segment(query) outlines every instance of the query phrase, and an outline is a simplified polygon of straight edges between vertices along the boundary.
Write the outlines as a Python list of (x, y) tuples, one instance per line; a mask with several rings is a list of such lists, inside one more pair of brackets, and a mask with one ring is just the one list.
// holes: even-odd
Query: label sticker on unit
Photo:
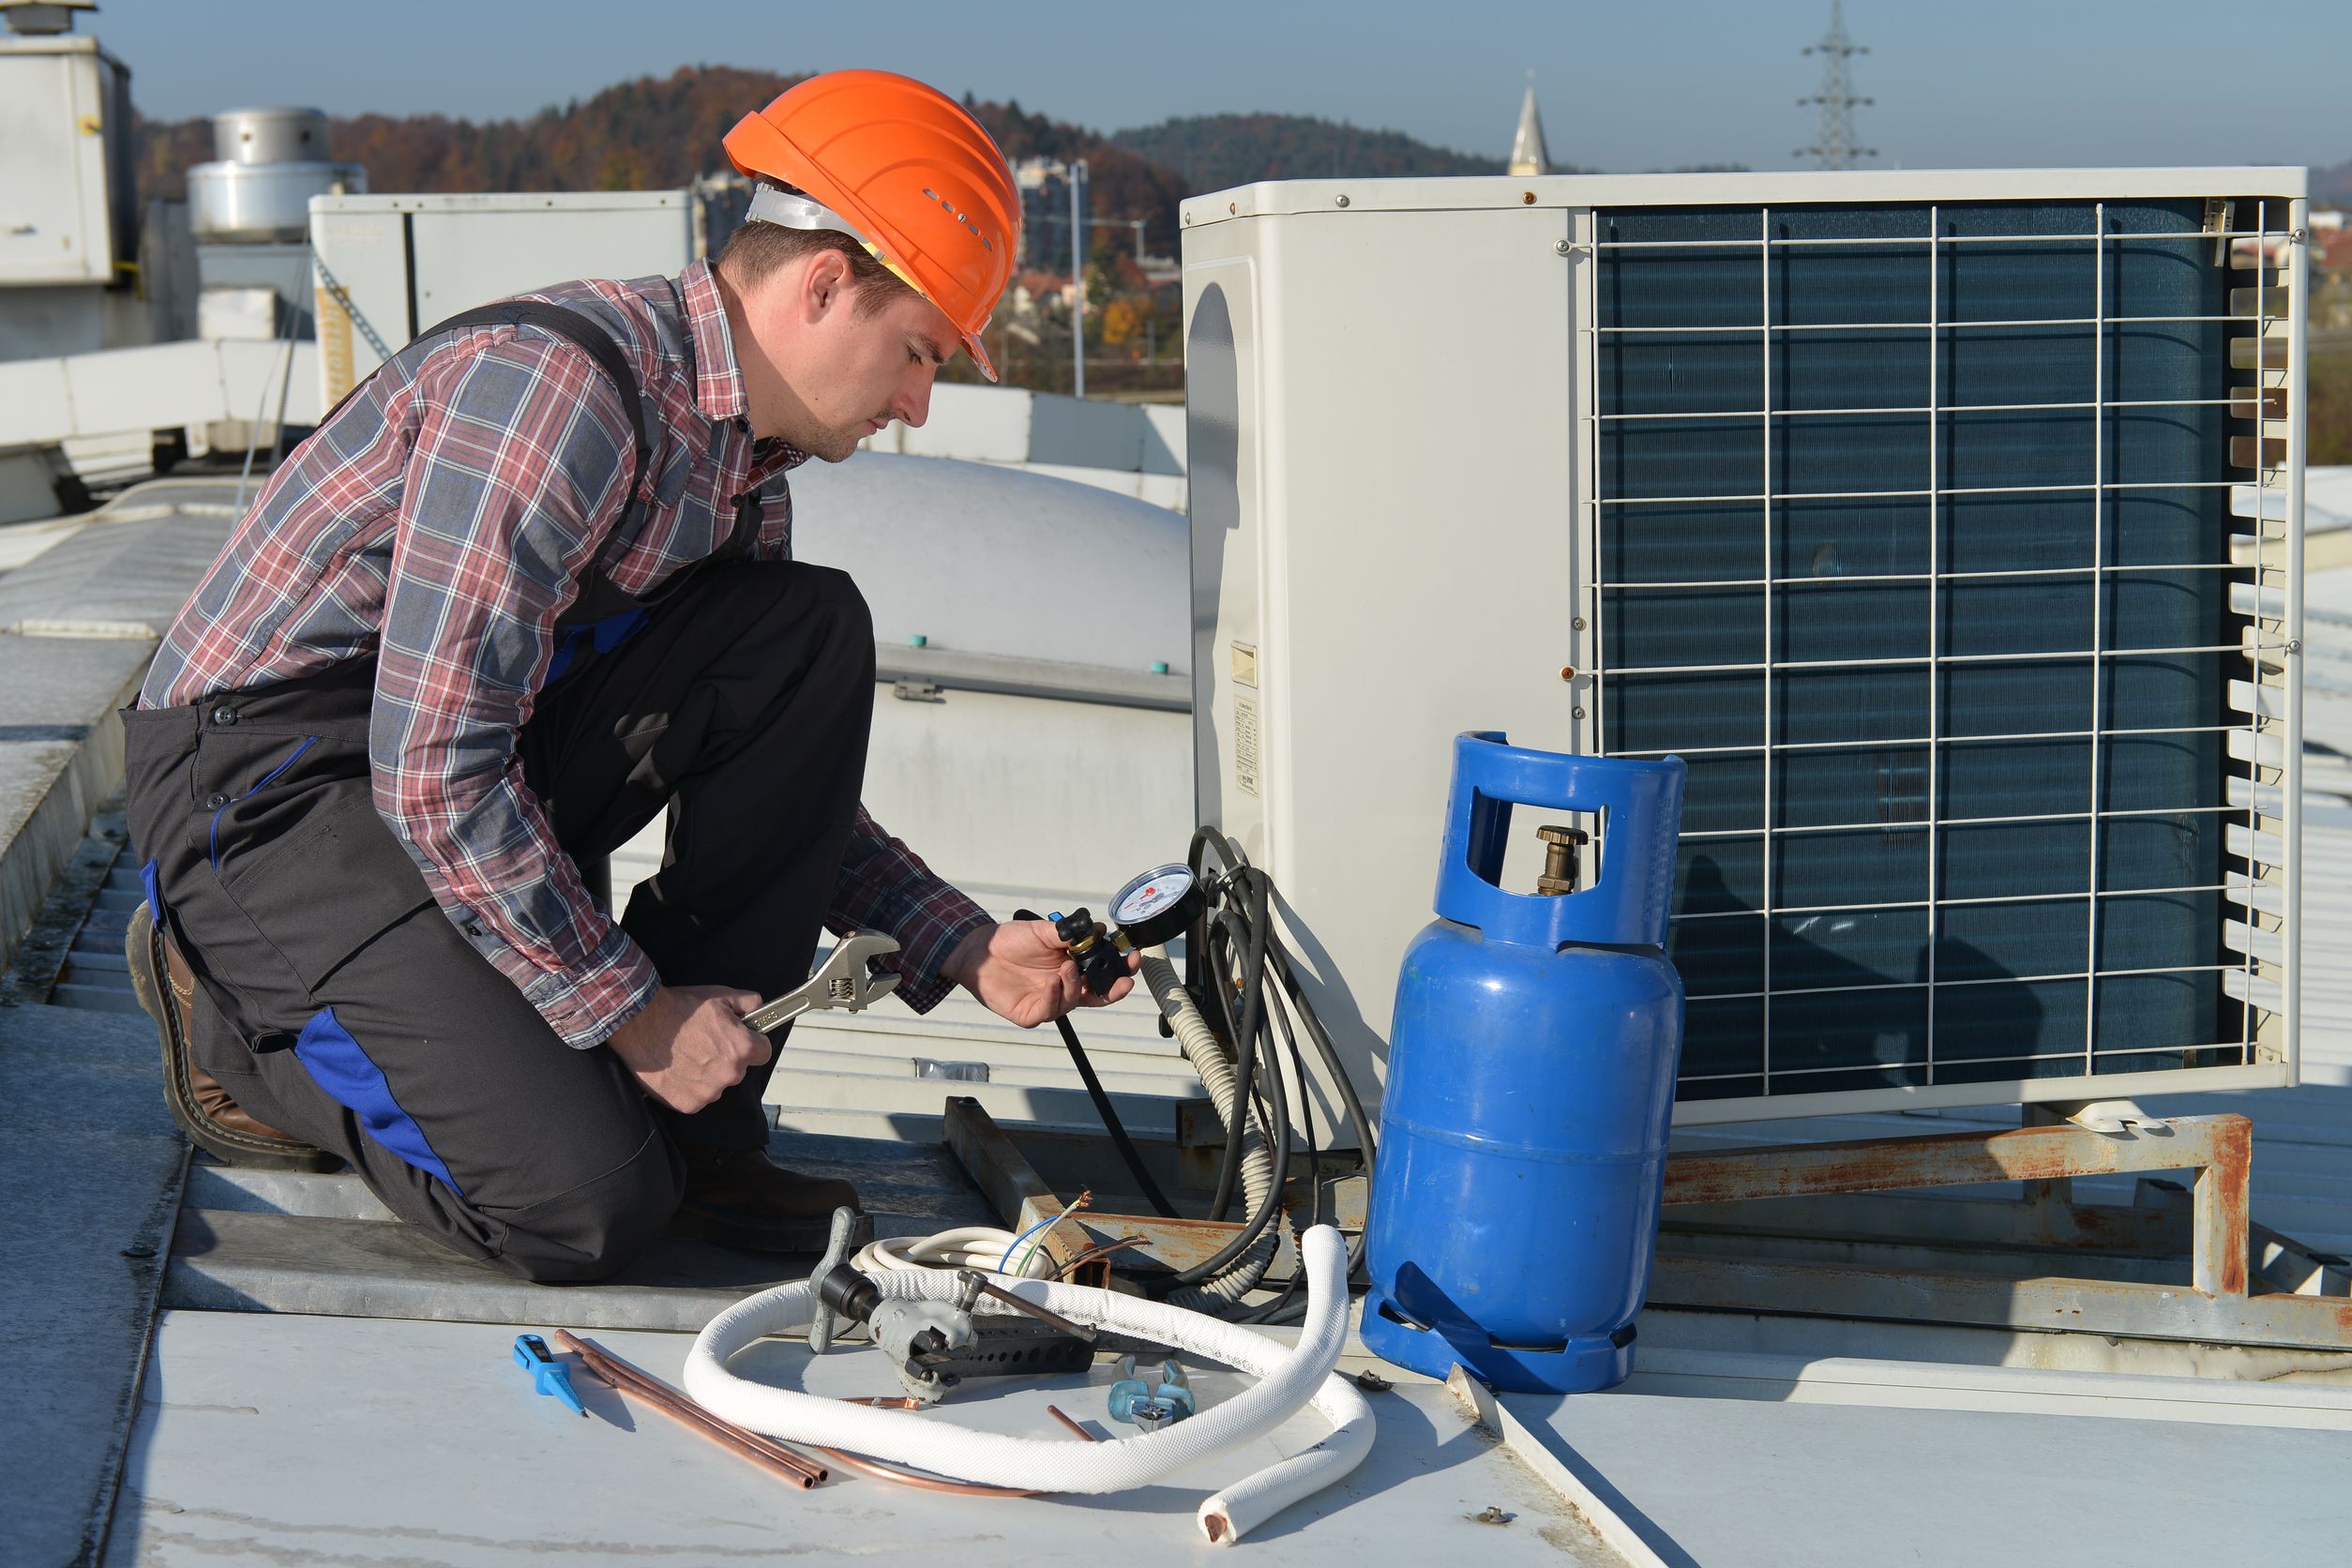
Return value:
[(1236, 692), (1233, 701), (1233, 750), (1235, 785), (1241, 792), (1254, 797), (1259, 794), (1259, 729), (1258, 701), (1254, 697)]

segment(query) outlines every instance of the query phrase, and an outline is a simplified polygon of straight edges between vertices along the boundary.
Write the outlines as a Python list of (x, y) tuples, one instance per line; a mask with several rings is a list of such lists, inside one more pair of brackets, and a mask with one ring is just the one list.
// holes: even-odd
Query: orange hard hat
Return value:
[(979, 336), (1012, 274), (1018, 249), (1022, 205), (1011, 172), (994, 141), (971, 114), (936, 88), (894, 73), (861, 69), (828, 72), (799, 83), (757, 113), (746, 115), (723, 140), (730, 159), (743, 174), (792, 187), (842, 222), (803, 223), (802, 227), (840, 227), (950, 319), (977, 366), (991, 382), (998, 378)]

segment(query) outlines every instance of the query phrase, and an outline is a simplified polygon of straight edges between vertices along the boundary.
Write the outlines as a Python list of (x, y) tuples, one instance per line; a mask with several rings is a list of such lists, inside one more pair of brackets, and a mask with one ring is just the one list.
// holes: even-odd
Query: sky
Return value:
[[(1532, 68), (1553, 160), (1620, 173), (1720, 161), (1785, 169), (1814, 137), (1820, 59), (1800, 53), (1828, 31), (1829, 0), (1701, 0), (1305, 4), (1284, 0), (1195, 0), (1150, 5), (1029, 6), (928, 0), (790, 5), (775, 0), (107, 0), (78, 24), (131, 66), (134, 101), (151, 117), (178, 118), (235, 107), (309, 103), (338, 114), (439, 113), (478, 120), (525, 115), (625, 80), (706, 62), (786, 71), (879, 66), (1108, 132), (1184, 114), (1262, 111), (1320, 115), (1500, 158), (1507, 152), (1528, 71)], [(2288, 163), (2328, 165), (2352, 159), (2352, 2), (2269, 0), (2254, 8), (2199, 0), (1854, 0), (1845, 8), (1848, 34), (1872, 52), (1852, 61), (1859, 141), (1881, 154), (1863, 167)]]

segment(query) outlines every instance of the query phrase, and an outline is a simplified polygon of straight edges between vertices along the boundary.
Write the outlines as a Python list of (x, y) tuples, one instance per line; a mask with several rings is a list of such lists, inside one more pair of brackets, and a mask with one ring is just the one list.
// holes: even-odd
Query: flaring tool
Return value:
[(861, 931), (843, 939), (830, 952), (807, 983), (744, 1014), (744, 1023), (756, 1032), (766, 1033), (813, 1009), (831, 1008), (858, 1012), (896, 990), (901, 978), (897, 973), (871, 974), (867, 967), (870, 960), (898, 951), (897, 941), (880, 932)]

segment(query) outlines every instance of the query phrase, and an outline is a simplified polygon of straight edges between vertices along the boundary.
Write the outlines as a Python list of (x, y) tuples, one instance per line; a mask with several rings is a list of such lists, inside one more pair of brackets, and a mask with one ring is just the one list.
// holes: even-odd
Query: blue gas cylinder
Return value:
[[(1654, 1251), (1683, 1018), (1682, 983), (1664, 953), (1684, 776), (1684, 763), (1560, 755), (1508, 746), (1499, 732), (1459, 735), (1433, 921), (1409, 946), (1398, 979), (1369, 1226), (1363, 1342), (1393, 1364), (1441, 1379), (1457, 1363), (1500, 1390), (1579, 1393), (1611, 1386), (1630, 1375), (1634, 1332)], [(1499, 885), (1513, 804), (1601, 817), (1598, 876), (1583, 891), (1547, 896), (1507, 892)]]

